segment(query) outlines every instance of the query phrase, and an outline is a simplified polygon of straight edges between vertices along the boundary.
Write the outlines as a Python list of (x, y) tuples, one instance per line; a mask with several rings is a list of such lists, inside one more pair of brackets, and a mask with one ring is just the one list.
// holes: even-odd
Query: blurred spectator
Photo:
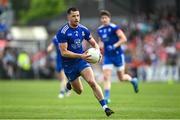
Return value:
[(28, 56), (27, 52), (23, 51), (21, 52), (20, 52), (17, 58), (17, 64), (19, 68), (19, 77), (21, 78), (25, 78), (23, 79), (27, 78), (25, 79), (29, 78), (32, 78), (31, 74), (32, 76), (31, 71), (31, 61), (29, 55)]
[(55, 74), (55, 72), (54, 68), (55, 64), (53, 58), (55, 59), (55, 56), (51, 57), (52, 56), (47, 56), (47, 53), (44, 51), (39, 51), (33, 55), (32, 58), (32, 65), (34, 73), (36, 78), (41, 78), (45, 79), (49, 78), (53, 78)]
[(7, 76), (6, 71), (4, 67), (5, 67), (3, 62), (4, 52), (3, 48), (0, 48), (0, 67), (1, 65), (0, 70), (0, 78), (4, 78), (3, 79), (7, 78)]
[(7, 48), (6, 48), (4, 52), (4, 56), (2, 60), (3, 62), (4, 67), (7, 73), (8, 77), (12, 79), (15, 78), (15, 74), (16, 60), (15, 55), (12, 50), (13, 49)]
[(7, 32), (7, 28), (6, 24), (4, 24), (0, 22), (0, 39), (2, 39), (6, 40)]

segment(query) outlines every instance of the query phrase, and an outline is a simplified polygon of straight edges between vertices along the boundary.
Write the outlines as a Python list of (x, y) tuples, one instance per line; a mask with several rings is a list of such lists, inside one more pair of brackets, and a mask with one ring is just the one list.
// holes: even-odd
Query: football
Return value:
[(89, 62), (94, 64), (99, 62), (101, 57), (100, 52), (94, 48), (90, 48), (87, 50), (87, 54), (92, 56), (90, 56), (90, 61)]

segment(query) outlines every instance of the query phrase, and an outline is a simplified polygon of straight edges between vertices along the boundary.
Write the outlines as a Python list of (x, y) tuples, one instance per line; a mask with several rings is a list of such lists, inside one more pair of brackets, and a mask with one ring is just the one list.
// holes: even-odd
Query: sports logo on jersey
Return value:
[(108, 32), (111, 32), (111, 28), (110, 29), (109, 27)]
[(72, 48), (77, 49), (81, 47), (81, 40), (79, 39), (75, 39), (74, 42), (74, 44), (71, 44)]
[(84, 38), (85, 34), (84, 31), (82, 31), (82, 35)]
[(104, 38), (107, 38), (107, 34), (103, 34), (102, 37), (102, 38), (106, 39)]
[(75, 36), (78, 36), (78, 31), (73, 32), (75, 33)]
[(108, 38), (107, 34), (103, 34), (102, 37), (104, 42), (110, 41), (109, 40), (109, 36)]

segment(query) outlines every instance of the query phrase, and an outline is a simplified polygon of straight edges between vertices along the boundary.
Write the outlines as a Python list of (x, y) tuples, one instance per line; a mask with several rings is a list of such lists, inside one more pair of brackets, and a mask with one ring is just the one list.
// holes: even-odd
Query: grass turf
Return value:
[(58, 81), (16, 81), (0, 81), (0, 119), (99, 119), (161, 119), (180, 119), (180, 83), (170, 85), (165, 83), (140, 83), (140, 92), (137, 94), (134, 93), (131, 85), (127, 83), (112, 83), (111, 100), (113, 101), (108, 105), (116, 112), (111, 117), (106, 117), (101, 107), (92, 94), (91, 89), (84, 82), (84, 90), (81, 96), (77, 95), (73, 92), (71, 96), (63, 99), (59, 99), (57, 98), (59, 87)]

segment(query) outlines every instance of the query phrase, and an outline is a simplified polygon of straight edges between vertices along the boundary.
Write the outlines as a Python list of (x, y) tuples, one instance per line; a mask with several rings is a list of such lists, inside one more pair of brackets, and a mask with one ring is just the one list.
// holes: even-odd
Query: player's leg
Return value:
[(63, 98), (66, 93), (68, 94), (66, 95), (70, 95), (70, 92), (66, 87), (67, 80), (63, 70), (61, 70), (58, 74), (57, 72), (57, 76), (60, 81), (60, 94), (58, 96), (59, 98)]
[(63, 98), (66, 92), (67, 94), (68, 90), (66, 87), (66, 82), (67, 80), (62, 66), (61, 59), (57, 58), (59, 59), (56, 59), (56, 66), (57, 78), (59, 79), (60, 83), (60, 92), (58, 96), (59, 98)]
[(73, 89), (76, 93), (80, 95), (81, 94), (83, 90), (83, 86), (79, 77), (77, 78), (71, 82), (70, 83)]
[(119, 80), (124, 81), (130, 81), (132, 84), (134, 88), (134, 90), (137, 94), (138, 90), (138, 82), (137, 78), (133, 78), (128, 74), (125, 73), (125, 59), (123, 54), (119, 56), (117, 56), (115, 64), (117, 71), (117, 75), (119, 79)]
[(108, 104), (109, 102), (110, 104), (110, 96), (111, 82), (111, 77), (113, 65), (111, 64), (107, 65), (103, 65), (103, 71), (104, 79), (103, 83), (104, 89), (104, 96)]
[(64, 82), (65, 82), (64, 78), (65, 79), (62, 74), (62, 71), (61, 71), (59, 72), (58, 72), (56, 76), (57, 76), (57, 77), (60, 82), (60, 91), (58, 96), (59, 98), (63, 98), (65, 93)]
[(128, 74), (125, 74), (125, 67), (123, 66), (119, 67), (117, 67), (117, 75), (120, 81), (132, 81), (132, 77)]
[(107, 56), (104, 56), (103, 65), (103, 74), (104, 78), (103, 82), (104, 90), (104, 95), (107, 103), (110, 103), (110, 96), (111, 82), (111, 76), (113, 67), (113, 63), (111, 57)]
[(69, 90), (73, 89), (77, 94), (81, 94), (83, 90), (83, 87), (81, 82), (79, 78), (80, 75), (78, 67), (82, 66), (78, 63), (77, 63), (75, 64), (74, 64), (70, 66), (66, 65), (68, 66), (64, 66), (64, 70), (66, 75), (68, 79), (68, 81), (66, 85), (66, 88)]
[(124, 69), (120, 69), (122, 70), (118, 70), (117, 73), (119, 80), (124, 81), (130, 81), (133, 86), (135, 93), (138, 93), (139, 89), (138, 88), (138, 82), (137, 78), (132, 78), (128, 73), (127, 75), (124, 71)]
[(81, 75), (87, 82), (92, 89), (94, 94), (94, 95), (100, 103), (102, 107), (105, 111), (107, 116), (109, 116), (113, 113), (115, 113), (110, 109), (109, 109), (103, 95), (101, 88), (97, 83), (95, 80), (95, 78), (91, 67), (87, 67), (85, 68), (81, 71)]
[(95, 80), (93, 72), (91, 68), (92, 67), (89, 67), (85, 68), (85, 69), (81, 71), (81, 76), (85, 79), (92, 89), (96, 98), (99, 100), (102, 100), (103, 99), (103, 95), (102, 91), (100, 87)]
[(58, 97), (60, 98), (64, 98), (65, 90), (65, 85), (64, 87), (65, 81), (65, 77), (64, 73), (62, 69), (61, 61), (56, 61), (56, 76), (57, 78), (60, 82), (60, 91)]

